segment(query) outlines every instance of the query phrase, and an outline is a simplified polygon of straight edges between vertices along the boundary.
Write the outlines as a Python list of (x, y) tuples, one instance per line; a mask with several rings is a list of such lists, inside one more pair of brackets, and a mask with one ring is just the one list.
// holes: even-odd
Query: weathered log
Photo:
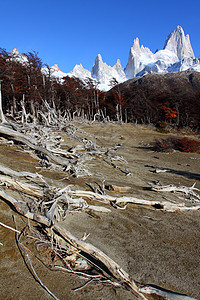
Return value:
[(124, 203), (124, 204), (128, 203), (132, 203), (138, 205), (145, 205), (171, 212), (177, 211), (192, 210), (196, 210), (200, 209), (200, 206), (185, 206), (185, 203), (177, 203), (179, 204), (172, 203), (168, 201), (154, 201), (136, 198), (137, 197), (115, 197), (108, 195), (103, 195), (95, 193), (90, 191), (85, 191), (77, 190), (75, 191), (68, 191), (68, 194), (72, 197), (85, 197), (91, 200), (96, 200), (102, 202), (106, 204), (110, 204), (114, 203), (116, 205)]
[(111, 210), (107, 208), (102, 206), (88, 205), (88, 208), (87, 206), (86, 211), (91, 210), (96, 212), (100, 212), (105, 213), (111, 212)]
[[(43, 190), (42, 190), (40, 186), (34, 185), (29, 183), (25, 183), (15, 179), (12, 179), (11, 177), (3, 175), (0, 174), (0, 182), (6, 185), (6, 186), (19, 192), (23, 192), (24, 193), (41, 199), (45, 195)], [(54, 203), (60, 200), (65, 201), (68, 205), (68, 210), (72, 209), (72, 211), (77, 209), (89, 211), (101, 212), (106, 213), (111, 212), (111, 210), (107, 208), (100, 206), (88, 205), (88, 204), (85, 200), (80, 198), (76, 199), (70, 198), (67, 194), (63, 194), (57, 198), (52, 200), (52, 201), (43, 202), (43, 205), (48, 204)], [(16, 172), (9, 168), (2, 168), (3, 171), (9, 173), (11, 176), (11, 174), (19, 176), (26, 175), (26, 172)], [(54, 191), (54, 195), (57, 191), (58, 195), (60, 192), (58, 188), (52, 188)], [(1, 164), (0, 166), (0, 172), (1, 170)]]
[(192, 298), (188, 296), (181, 294), (176, 293), (168, 290), (162, 289), (161, 288), (149, 285), (146, 285), (139, 289), (140, 291), (146, 295), (150, 295), (154, 298), (156, 299), (171, 300), (197, 300), (194, 298)]
[(37, 145), (37, 140), (36, 140), (31, 137), (20, 132), (16, 131), (12, 129), (7, 126), (2, 126), (4, 125), (0, 124), (0, 134), (8, 137), (14, 139), (14, 140), (26, 145), (32, 149), (41, 153), (42, 153), (53, 161), (59, 165), (63, 166), (67, 166), (69, 163), (69, 161), (65, 158), (62, 157), (62, 158), (55, 155), (45, 148), (41, 146)]
[(42, 176), (36, 173), (26, 172), (21, 171), (23, 172), (21, 172), (15, 171), (1, 164), (0, 165), (0, 173), (4, 173), (3, 174), (15, 177), (24, 177), (37, 178), (41, 178)]
[(0, 197), (13, 206), (17, 212), (27, 218), (35, 221), (48, 227), (49, 227), (52, 225), (52, 221), (50, 220), (46, 217), (35, 213), (31, 213), (26, 205), (26, 202), (18, 201), (9, 195), (7, 194), (2, 190), (0, 190)]
[(116, 279), (126, 286), (130, 288), (130, 289), (134, 294), (136, 296), (142, 299), (146, 299), (144, 295), (140, 292), (136, 284), (132, 281), (127, 273), (116, 263), (104, 253), (100, 250), (94, 246), (78, 239), (74, 236), (68, 231), (66, 229), (59, 225), (55, 224), (54, 226), (53, 224), (52, 230), (57, 234), (58, 234), (74, 247), (82, 251), (82, 255), (86, 254), (85, 258), (91, 262), (95, 262), (95, 266), (99, 262), (101, 266), (101, 270), (108, 274), (107, 275), (107, 276), (112, 275), (114, 279)]
[(158, 182), (151, 184), (151, 190), (159, 192), (179, 192), (184, 194), (187, 195), (194, 197), (196, 201), (200, 201), (200, 195), (193, 191), (200, 191), (199, 189), (195, 188), (195, 184), (194, 184), (190, 187), (182, 186), (178, 186), (178, 187), (172, 184), (164, 186), (162, 185)]
[(121, 187), (123, 186), (111, 185), (106, 185), (105, 188), (110, 191), (112, 191), (118, 193), (125, 193), (131, 190), (131, 187), (127, 186)]
[[(114, 205), (116, 208), (118, 204), (123, 204), (132, 203), (138, 205), (145, 205), (161, 209), (161, 210), (170, 211), (198, 210), (200, 206), (187, 206), (183, 203), (172, 203), (169, 201), (154, 201), (136, 198), (137, 197), (116, 197), (108, 195), (102, 194), (97, 193), (89, 191), (77, 190), (76, 191), (68, 190), (63, 189), (59, 191), (60, 190), (53, 188), (60, 195), (65, 192), (67, 196), (72, 197), (80, 197), (98, 201), (108, 204)], [(43, 191), (35, 185), (24, 183), (18, 180), (14, 180), (8, 176), (0, 175), (0, 181), (5, 184), (19, 191), (38, 197), (43, 197), (44, 195)], [(174, 188), (175, 187), (171, 185), (164, 187), (159, 185), (157, 186), (153, 185), (151, 190), (162, 191), (169, 191), (174, 190)], [(176, 190), (183, 192), (192, 194), (194, 196), (200, 196), (192, 190), (196, 190), (193, 185), (191, 188), (181, 187), (179, 189), (175, 189)], [(70, 204), (82, 208), (88, 208), (87, 202), (82, 199), (83, 205), (79, 203), (77, 205), (77, 200), (69, 198)], [(11, 175), (12, 171), (13, 170), (9, 169), (8, 171)], [(102, 209), (97, 207), (96, 210), (101, 210)], [(95, 207), (90, 208), (95, 210)], [(67, 199), (67, 203), (69, 202)]]
[(4, 183), (7, 186), (20, 192), (23, 192), (28, 194), (31, 195), (38, 197), (42, 197), (44, 195), (43, 192), (42, 190), (41, 192), (41, 188), (39, 188), (34, 185), (21, 182), (22, 181), (15, 180), (9, 177), (4, 175), (0, 175), (0, 182)]
[(27, 218), (35, 221), (48, 227), (53, 226), (50, 228), (57, 234), (61, 237), (71, 245), (77, 249), (77, 250), (82, 251), (81, 255), (82, 254), (86, 260), (98, 267), (109, 279), (113, 279), (118, 281), (122, 284), (129, 288), (135, 295), (141, 299), (146, 299), (143, 294), (139, 292), (137, 285), (132, 281), (127, 273), (116, 263), (100, 250), (92, 245), (89, 244), (83, 241), (78, 239), (65, 229), (63, 227), (56, 224), (52, 226), (51, 220), (41, 215), (35, 214), (30, 212), (26, 207), (26, 202), (19, 202), (15, 199), (0, 189), (0, 197), (5, 200), (14, 207), (16, 211)]

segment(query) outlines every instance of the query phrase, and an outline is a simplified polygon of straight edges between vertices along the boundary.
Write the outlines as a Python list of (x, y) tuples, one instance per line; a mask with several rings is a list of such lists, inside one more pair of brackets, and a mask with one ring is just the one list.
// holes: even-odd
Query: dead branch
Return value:
[[(103, 263), (104, 268), (103, 270), (106, 275), (106, 277), (110, 278), (109, 272), (116, 279), (127, 286), (133, 291), (134, 295), (141, 298), (142, 299), (146, 299), (143, 295), (143, 294), (139, 292), (137, 285), (132, 281), (130, 279), (129, 275), (117, 264), (104, 253), (103, 252), (92, 245), (83, 241), (79, 240), (63, 227), (55, 224), (52, 228), (53, 231), (58, 234), (62, 237), (74, 247), (78, 249), (79, 250), (83, 251), (82, 255), (87, 254), (86, 259), (88, 259), (88, 254), (89, 256), (89, 262), (92, 263), (95, 259), (95, 264), (97, 267), (97, 262), (101, 262), (102, 265)], [(101, 269), (102, 271), (102, 266)]]
[[(21, 231), (18, 237), (17, 233), (17, 229), (16, 228), (16, 232), (15, 234), (16, 240), (18, 247), (20, 250), (21, 254), (23, 255), (22, 253), (24, 253), (25, 258), (26, 256), (26, 260), (27, 260), (31, 271), (34, 276), (35, 280), (40, 284), (43, 289), (47, 291), (47, 293), (51, 295), (54, 299), (59, 300), (59, 298), (58, 298), (48, 289), (46, 285), (43, 284), (43, 283), (37, 274), (34, 268), (27, 252), (24, 248), (20, 242), (20, 237), (22, 233)], [(15, 228), (16, 226), (16, 221), (15, 223)], [(14, 220), (15, 222), (15, 219)]]
[(67, 166), (69, 162), (67, 159), (56, 156), (44, 147), (37, 145), (37, 140), (35, 140), (27, 135), (24, 134), (20, 132), (16, 131), (12, 129), (7, 126), (3, 126), (1, 123), (0, 128), (0, 134), (13, 139), (14, 137), (14, 140), (26, 145), (32, 149), (41, 153), (48, 157), (54, 162), (59, 165), (63, 166)]
[(199, 189), (195, 188), (195, 183), (190, 187), (182, 186), (178, 186), (178, 187), (172, 184), (164, 186), (159, 182), (152, 182), (154, 183), (150, 183), (151, 187), (151, 190), (159, 192), (169, 192), (180, 193), (184, 194), (189, 197), (192, 197), (192, 200), (194, 200), (198, 202), (200, 201), (200, 195), (195, 192), (196, 191), (200, 191)]
[(18, 213), (24, 216), (29, 219), (33, 220), (39, 223), (43, 224), (48, 227), (50, 227), (52, 223), (53, 222), (46, 217), (35, 213), (31, 213), (28, 208), (26, 204), (26, 202), (20, 202), (15, 199), (9, 195), (7, 194), (2, 190), (0, 190), (0, 197), (4, 199), (4, 200), (13, 206)]
[[(138, 297), (142, 299), (147, 299), (139, 291), (137, 286), (134, 282), (130, 280), (129, 275), (117, 264), (105, 254), (100, 250), (93, 246), (85, 242), (80, 240), (75, 237), (69, 232), (61, 226), (55, 224), (50, 229), (57, 235), (62, 238), (66, 241), (74, 248), (81, 252), (81, 254), (90, 264), (94, 265), (103, 272), (104, 276), (110, 279), (119, 281), (121, 285), (122, 284), (130, 288), (133, 293)], [(16, 201), (9, 196), (4, 193), (5, 192), (0, 191), (0, 195), (10, 203), (10, 200), (18, 212), (26, 217), (38, 222), (44, 225), (48, 226), (47, 222), (47, 218), (43, 216), (38, 216), (36, 218), (29, 212), (19, 209), (19, 205), (16, 205)]]
[(200, 209), (200, 206), (195, 206), (189, 207), (185, 206), (185, 203), (180, 203), (178, 204), (172, 203), (169, 201), (154, 201), (136, 198), (137, 197), (115, 197), (108, 195), (103, 195), (95, 193), (90, 191), (85, 191), (78, 190), (74, 191), (69, 191), (68, 194), (72, 197), (85, 197), (91, 200), (101, 201), (102, 202), (106, 204), (115, 204), (115, 205), (131, 203), (133, 204), (149, 206), (163, 210), (171, 212), (177, 211), (192, 210), (196, 210)]
[[(43, 232), (48, 236), (48, 243), (39, 238), (39, 242), (43, 245), (48, 245), (57, 257), (64, 263), (64, 267), (66, 271), (74, 273), (88, 271), (92, 265), (103, 277), (106, 281), (114, 286), (121, 285), (131, 290), (133, 294), (141, 299), (146, 299), (143, 294), (143, 290), (139, 290), (137, 284), (131, 280), (128, 274), (115, 262), (99, 249), (90, 244), (78, 239), (63, 227), (55, 223), (55, 218), (64, 217), (67, 212), (79, 210), (80, 211), (84, 210), (88, 211), (91, 210), (103, 212), (110, 212), (110, 209), (104, 207), (89, 205), (85, 199), (101, 202), (107, 205), (111, 205), (117, 208), (123, 208), (118, 205), (130, 203), (152, 207), (167, 211), (178, 211), (200, 209), (200, 206), (187, 206), (183, 203), (179, 204), (173, 203), (169, 201), (154, 201), (135, 198), (137, 197), (121, 197), (106, 195), (104, 181), (102, 187), (97, 183), (98, 189), (93, 188), (93, 192), (81, 190), (71, 190), (69, 186), (62, 189), (45, 185), (45, 189), (38, 182), (31, 183), (23, 182), (24, 178), (30, 177), (29, 181), (36, 177), (15, 171), (0, 166), (0, 172), (5, 175), (0, 175), (1, 183), (22, 193), (28, 194), (32, 196), (35, 202), (36, 208), (32, 212), (30, 203), (16, 200), (4, 191), (0, 189), (0, 197), (12, 206), (20, 214), (27, 218), (42, 224)], [(197, 190), (193, 185), (188, 192), (193, 192)], [(63, 266), (57, 266), (57, 270), (62, 270)], [(163, 191), (163, 189), (158, 188), (157, 191)], [(185, 189), (180, 189), (181, 192), (186, 191)], [(11, 178), (16, 175), (17, 179)], [(92, 275), (87, 278), (93, 279)], [(127, 191), (127, 187), (125, 187), (124, 192)], [(115, 189), (120, 187), (113, 186)]]
[(18, 172), (11, 169), (1, 164), (0, 165), (0, 173), (2, 173), (2, 174), (11, 176), (16, 177), (26, 177), (37, 178), (41, 178), (41, 175), (37, 174), (38, 173), (22, 172)]
[(0, 176), (0, 182), (6, 185), (6, 186), (16, 190), (20, 192), (22, 192), (38, 197), (42, 197), (43, 195), (43, 191), (41, 191), (41, 186), (40, 188), (34, 185), (30, 184), (24, 183), (21, 181), (15, 180), (7, 176), (1, 175)]
[(1, 222), (0, 221), (0, 225), (8, 229), (18, 233), (19, 235), (21, 232), (5, 224)]
[(173, 299), (186, 300), (197, 300), (195, 299), (185, 295), (176, 293), (168, 290), (162, 289), (161, 289), (158, 287), (153, 286), (149, 285), (146, 285), (139, 289), (139, 290), (147, 296), (150, 295), (154, 298), (157, 299), (162, 299), (169, 300)]

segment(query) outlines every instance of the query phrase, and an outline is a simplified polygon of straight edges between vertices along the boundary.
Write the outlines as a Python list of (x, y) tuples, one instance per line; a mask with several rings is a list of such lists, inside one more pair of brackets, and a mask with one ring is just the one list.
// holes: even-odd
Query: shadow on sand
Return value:
[(151, 168), (154, 169), (149, 171), (153, 173), (158, 173), (157, 170), (161, 170), (162, 173), (162, 171), (164, 172), (173, 174), (183, 176), (188, 178), (189, 179), (199, 180), (200, 182), (200, 174), (196, 173), (194, 173), (186, 171), (176, 170), (168, 168), (162, 168), (149, 165), (145, 165), (145, 167)]

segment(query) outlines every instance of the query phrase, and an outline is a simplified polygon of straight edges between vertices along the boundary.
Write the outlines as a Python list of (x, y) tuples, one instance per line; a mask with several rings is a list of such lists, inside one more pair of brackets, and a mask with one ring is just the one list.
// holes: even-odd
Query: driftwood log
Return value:
[(177, 193), (181, 193), (185, 195), (186, 195), (186, 197), (191, 199), (192, 200), (196, 202), (200, 202), (200, 195), (195, 191), (200, 191), (199, 189), (195, 188), (195, 182), (191, 187), (181, 186), (176, 186), (172, 184), (163, 186), (159, 181), (149, 184), (151, 185), (151, 190), (158, 192), (166, 192)]
[(78, 190), (74, 191), (70, 191), (68, 192), (70, 196), (83, 197), (85, 197), (91, 200), (95, 200), (103, 202), (106, 204), (113, 204), (117, 207), (120, 204), (125, 204), (130, 203), (138, 205), (150, 206), (156, 208), (170, 212), (178, 211), (191, 210), (196, 210), (200, 209), (200, 205), (190, 206), (186, 206), (185, 203), (173, 203), (169, 201), (156, 201), (141, 199), (134, 197), (124, 197), (126, 196), (120, 197), (116, 197), (108, 195), (103, 195), (88, 191), (85, 191)]
[(18, 213), (26, 217), (27, 218), (37, 222), (46, 226), (50, 227), (52, 223), (53, 222), (46, 217), (38, 214), (32, 213), (29, 210), (26, 204), (26, 202), (18, 201), (6, 193), (4, 191), (0, 190), (0, 197), (5, 200), (6, 200), (7, 203), (11, 204)]
[(93, 264), (94, 261), (96, 266), (99, 261), (101, 264), (101, 270), (105, 275), (105, 276), (109, 278), (112, 277), (118, 281), (122, 284), (128, 287), (134, 294), (136, 296), (142, 299), (146, 299), (144, 295), (140, 292), (139, 293), (139, 289), (135, 283), (131, 280), (129, 276), (120, 266), (107, 256), (107, 255), (97, 248), (90, 244), (80, 240), (75, 237), (69, 232), (62, 227), (58, 225), (54, 225), (52, 228), (53, 231), (61, 236), (73, 246), (79, 250), (83, 251), (83, 256), (85, 252), (87, 254), (87, 258), (91, 264), (92, 262)]

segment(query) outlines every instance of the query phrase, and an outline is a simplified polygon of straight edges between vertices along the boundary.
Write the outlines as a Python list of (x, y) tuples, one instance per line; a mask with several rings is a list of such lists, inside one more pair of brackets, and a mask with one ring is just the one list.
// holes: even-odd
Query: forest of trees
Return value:
[(70, 120), (76, 117), (82, 118), (91, 121), (96, 120), (103, 121), (134, 122), (146, 124), (153, 124), (159, 126), (164, 126), (169, 123), (172, 126), (183, 127), (187, 126), (197, 130), (200, 128), (200, 74), (196, 72), (168, 73), (164, 75), (156, 74), (150, 74), (137, 79), (132, 79), (122, 84), (118, 84), (114, 78), (111, 82), (111, 90), (107, 92), (100, 91), (94, 81), (89, 78), (84, 82), (77, 78), (66, 77), (61, 80), (52, 76), (50, 67), (46, 66), (46, 72), (42, 71), (44, 65), (36, 52), (29, 52), (23, 55), (27, 59), (23, 63), (18, 59), (15, 54), (9, 53), (4, 49), (0, 49), (0, 78), (2, 90), (3, 108), (4, 113), (14, 118), (22, 118), (24, 114), (28, 122), (32, 122), (36, 120), (40, 122), (44, 122), (44, 112), (47, 106), (52, 107), (61, 115)]

